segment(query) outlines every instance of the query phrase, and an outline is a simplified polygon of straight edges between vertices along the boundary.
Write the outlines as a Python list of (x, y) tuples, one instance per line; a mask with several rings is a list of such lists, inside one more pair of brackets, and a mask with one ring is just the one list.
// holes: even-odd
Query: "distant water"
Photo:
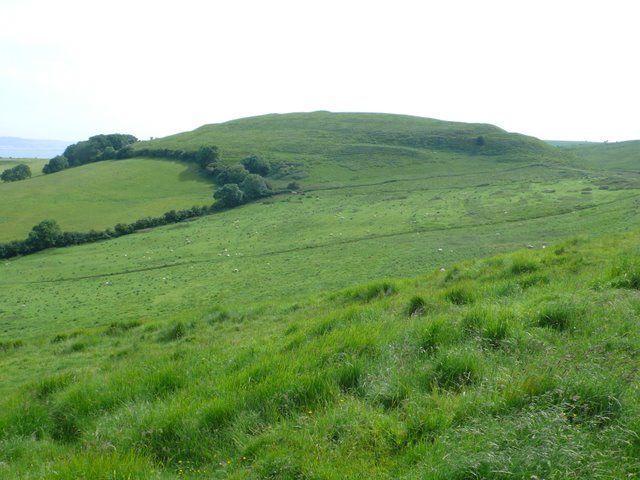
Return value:
[(64, 149), (73, 142), (56, 140), (42, 140), (26, 139), (14, 137), (0, 137), (0, 158), (43, 158), (47, 159), (63, 153)]

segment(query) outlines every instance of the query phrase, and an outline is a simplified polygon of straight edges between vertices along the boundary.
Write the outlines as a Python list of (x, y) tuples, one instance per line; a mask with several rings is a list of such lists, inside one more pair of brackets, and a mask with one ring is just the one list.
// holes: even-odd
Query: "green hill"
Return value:
[(196, 166), (170, 161), (151, 159), (131, 159), (96, 163), (49, 175), (43, 175), (20, 182), (0, 184), (0, 195), (3, 200), (0, 204), (0, 242), (24, 238), (34, 225), (44, 219), (54, 219), (67, 231), (85, 231), (110, 227), (120, 222), (130, 222), (146, 216), (159, 215), (169, 210), (211, 204), (212, 184), (198, 174)]
[[(190, 221), (148, 230), (102, 242), (49, 250), (0, 262), (0, 478), (118, 479), (153, 478), (307, 479), (358, 478), (498, 479), (631, 478), (640, 473), (640, 417), (637, 372), (640, 252), (636, 247), (640, 180), (626, 172), (581, 162), (576, 153), (488, 125), (472, 125), (394, 115), (317, 113), (269, 115), (202, 127), (190, 132), (135, 145), (137, 149), (193, 150), (206, 145), (219, 145), (223, 161), (234, 164), (248, 154), (260, 154), (272, 163), (276, 187), (296, 180), (303, 188)], [(65, 230), (100, 228), (173, 209), (211, 202), (212, 185), (188, 163), (136, 158), (95, 163), (0, 187), (0, 236), (23, 237), (32, 225), (45, 218), (56, 219)]]
[[(104, 479), (203, 478), (345, 479), (352, 478), (505, 479), (632, 478), (640, 472), (640, 416), (638, 385), (640, 252), (635, 234), (589, 241), (573, 240), (538, 251), (526, 251), (453, 265), (412, 279), (379, 281), (294, 303), (281, 295), (267, 307), (238, 304), (233, 310), (210, 306), (204, 315), (178, 316), (167, 322), (145, 317), (124, 321), (108, 316), (52, 326), (44, 311), (39, 321), (4, 330), (0, 353), (0, 472), (4, 478)], [(72, 309), (81, 301), (81, 292), (60, 284), (59, 293)], [(96, 280), (93, 293), (111, 288)]]
[(597, 169), (630, 172), (636, 174), (640, 174), (640, 140), (609, 143), (591, 143), (566, 146), (566, 150), (577, 156), (579, 160), (577, 164), (585, 167)]
[[(302, 184), (305, 190), (330, 186), (350, 187), (364, 184), (472, 175), (547, 163), (557, 165), (562, 159), (562, 152), (530, 137), (508, 133), (492, 125), (458, 123), (398, 115), (374, 114), (341, 114), (318, 112), (312, 113), (261, 116), (201, 127), (193, 131), (134, 145), (137, 150), (148, 149), (197, 150), (200, 146), (214, 145), (220, 148), (223, 161), (234, 164), (249, 154), (260, 154), (272, 163), (274, 170), (271, 180), (276, 187), (283, 187), (292, 181)], [(147, 216), (159, 215), (170, 209), (178, 209), (212, 202), (213, 185), (208, 186), (204, 178), (198, 179), (195, 167), (185, 162), (183, 167), (172, 161), (130, 159), (89, 164), (58, 174), (49, 175), (22, 185), (0, 185), (0, 191), (5, 202), (0, 207), (1, 241), (22, 239), (33, 225), (46, 218), (55, 219), (64, 230), (101, 229)]]
[[(490, 162), (514, 162), (530, 160), (558, 159), (560, 151), (534, 138), (506, 132), (492, 125), (449, 122), (425, 118), (391, 114), (314, 112), (308, 113), (274, 114), (236, 120), (219, 124), (207, 125), (192, 131), (136, 144), (134, 148), (158, 148), (194, 150), (203, 145), (219, 146), (223, 160), (235, 162), (250, 154), (257, 154), (276, 164), (293, 163), (294, 170), (313, 184), (335, 181), (363, 180), (388, 176), (390, 168), (403, 168), (404, 172), (393, 172), (402, 175), (411, 175), (418, 168), (427, 168), (433, 172), (443, 171), (454, 174), (456, 170), (473, 168), (474, 162), (480, 165)], [(482, 145), (478, 145), (478, 137), (482, 137)], [(457, 164), (464, 157), (464, 166)]]

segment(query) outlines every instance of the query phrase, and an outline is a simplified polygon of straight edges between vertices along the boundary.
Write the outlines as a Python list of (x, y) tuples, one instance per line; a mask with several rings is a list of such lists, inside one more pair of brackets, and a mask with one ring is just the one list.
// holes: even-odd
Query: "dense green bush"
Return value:
[(217, 183), (222, 185), (227, 184), (241, 184), (249, 173), (242, 165), (233, 165), (229, 166), (225, 165), (218, 165), (212, 172)]
[(216, 190), (213, 196), (218, 202), (216, 204), (223, 208), (231, 208), (242, 204), (244, 200), (244, 194), (237, 184), (233, 183), (223, 185), (220, 189)]
[(57, 172), (64, 169), (102, 160), (108, 160), (118, 158), (127, 158), (126, 155), (121, 155), (120, 152), (138, 140), (133, 135), (123, 134), (94, 135), (87, 140), (79, 142), (71, 145), (67, 147), (62, 155), (52, 158), (43, 168), (43, 173), (48, 174)]
[(272, 191), (271, 188), (262, 176), (253, 173), (246, 176), (245, 178), (239, 186), (243, 193), (246, 199), (251, 200), (256, 199), (270, 195)]
[(0, 179), (5, 182), (10, 182), (22, 180), (26, 179), (31, 177), (31, 171), (29, 166), (25, 164), (20, 164), (4, 171), (0, 175)]
[(240, 162), (249, 173), (256, 174), (262, 176), (267, 176), (270, 171), (270, 165), (268, 161), (256, 155), (252, 155), (245, 158)]
[(54, 173), (60, 171), (69, 167), (69, 162), (67, 158), (62, 155), (58, 155), (50, 160), (43, 168), (43, 173), (46, 174)]

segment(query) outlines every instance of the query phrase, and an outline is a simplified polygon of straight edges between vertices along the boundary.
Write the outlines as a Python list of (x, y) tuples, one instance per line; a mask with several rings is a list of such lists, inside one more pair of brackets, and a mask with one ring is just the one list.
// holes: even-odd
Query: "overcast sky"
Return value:
[(461, 121), (492, 123), (506, 129), (549, 139), (609, 141), (640, 138), (640, 7), (637, 1), (504, 0), (438, 1), (264, 0), (260, 1), (0, 0), (0, 136), (78, 140), (96, 133), (131, 132), (142, 139), (190, 130), (204, 124), (264, 113), (317, 110), (390, 112)]

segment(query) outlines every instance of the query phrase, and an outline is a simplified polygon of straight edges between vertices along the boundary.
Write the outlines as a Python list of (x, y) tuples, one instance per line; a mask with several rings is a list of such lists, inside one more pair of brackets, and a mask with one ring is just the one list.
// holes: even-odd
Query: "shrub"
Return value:
[(205, 168), (211, 164), (215, 164), (219, 159), (219, 155), (218, 148), (214, 146), (205, 146), (199, 148), (195, 155), (195, 159), (201, 168)]
[(242, 165), (233, 165), (229, 166), (225, 165), (221, 165), (214, 168), (212, 172), (214, 176), (217, 183), (221, 185), (228, 184), (241, 184), (242, 182), (249, 173)]
[(270, 166), (269, 162), (256, 155), (252, 155), (245, 158), (240, 162), (243, 166), (248, 172), (262, 176), (267, 176), (270, 171)]
[(270, 195), (272, 193), (270, 186), (266, 182), (264, 178), (256, 174), (248, 174), (239, 186), (243, 193), (245, 199), (251, 200), (256, 199)]
[(64, 169), (69, 168), (69, 162), (66, 157), (62, 156), (56, 156), (50, 160), (43, 168), (42, 172), (45, 174), (55, 173)]
[(44, 220), (33, 227), (26, 240), (26, 244), (34, 251), (37, 251), (55, 246), (61, 234), (60, 228), (55, 220)]
[(244, 194), (237, 184), (233, 183), (231, 184), (226, 184), (215, 192), (213, 196), (215, 200), (218, 200), (217, 204), (224, 208), (231, 208), (240, 205), (244, 202)]
[(23, 180), (31, 177), (31, 170), (29, 166), (25, 164), (20, 164), (4, 171), (0, 175), (0, 179), (5, 182), (10, 182)]

